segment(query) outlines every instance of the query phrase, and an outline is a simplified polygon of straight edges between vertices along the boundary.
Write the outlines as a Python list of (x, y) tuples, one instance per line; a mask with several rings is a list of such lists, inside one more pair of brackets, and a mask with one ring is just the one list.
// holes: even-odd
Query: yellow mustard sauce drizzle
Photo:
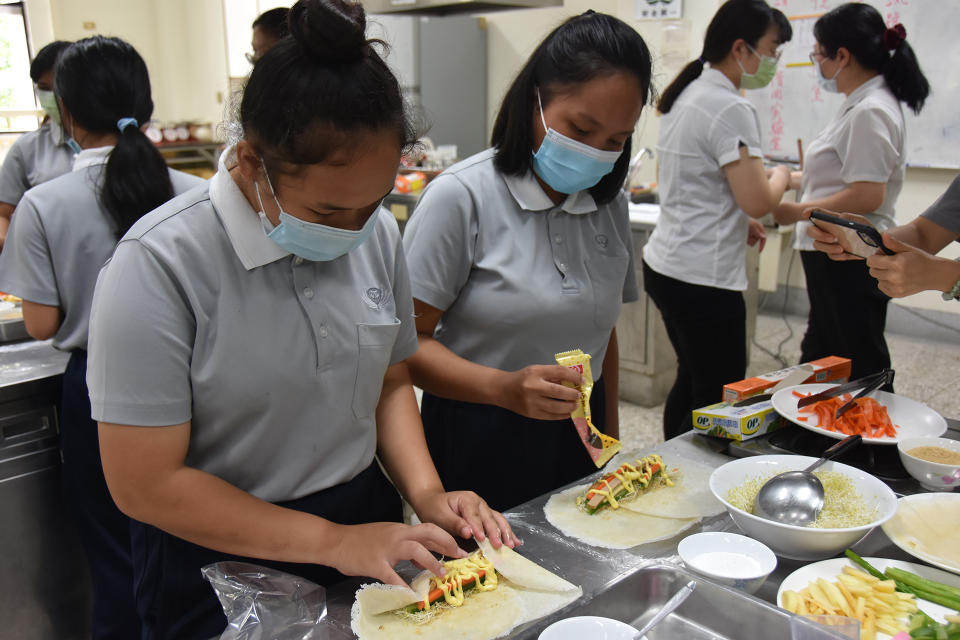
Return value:
[(659, 465), (662, 479), (667, 486), (673, 486), (673, 482), (667, 474), (665, 466), (660, 456), (656, 454), (652, 454), (644, 458), (636, 461), (637, 465), (624, 463), (608, 477), (600, 479), (605, 488), (592, 488), (586, 492), (584, 501), (588, 501), (598, 494), (603, 495), (611, 508), (615, 509), (619, 508), (619, 504), (609, 483), (610, 479), (614, 477), (620, 481), (621, 485), (627, 492), (624, 498), (631, 497), (637, 493), (638, 489), (644, 489), (648, 487), (653, 474), (652, 468), (655, 464)]
[[(463, 582), (475, 579), (474, 588), (478, 591), (489, 591), (495, 589), (498, 584), (498, 578), (493, 564), (478, 553), (461, 559), (444, 562), (446, 573), (443, 577), (431, 577), (432, 586), (441, 590), (446, 603), (455, 607), (461, 606), (464, 602)], [(431, 605), (427, 597), (424, 602), (424, 610), (428, 610)], [(485, 572), (483, 578), (478, 574), (481, 570)]]

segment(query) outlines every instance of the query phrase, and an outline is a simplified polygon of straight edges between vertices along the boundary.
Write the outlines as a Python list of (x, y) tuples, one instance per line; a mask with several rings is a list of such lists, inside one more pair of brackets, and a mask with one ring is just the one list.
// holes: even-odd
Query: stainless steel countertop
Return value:
[(0, 346), (0, 389), (27, 382), (59, 376), (64, 372), (70, 354), (54, 349), (51, 345), (51, 341), (29, 341), (10, 344)]
[[(676, 545), (683, 536), (702, 531), (740, 531), (726, 513), (706, 519), (698, 526), (670, 540), (623, 550), (600, 549), (563, 536), (545, 520), (543, 508), (550, 495), (544, 495), (506, 512), (506, 516), (524, 543), (520, 551), (529, 558), (583, 588), (584, 594), (578, 603), (587, 602), (608, 590), (622, 576), (633, 573), (652, 563), (683, 565), (676, 553)], [(689, 432), (639, 454), (658, 453), (668, 459), (672, 456), (685, 458), (715, 468), (733, 459), (725, 453), (726, 443)], [(331, 640), (353, 637), (350, 627), (350, 612), (356, 588), (370, 579), (350, 579), (328, 590), (328, 626)], [(862, 556), (879, 556), (921, 562), (898, 549), (878, 527), (853, 548)], [(777, 567), (755, 597), (775, 605), (776, 594), (780, 584), (788, 575), (808, 562), (779, 558)], [(515, 630), (509, 638), (535, 638), (545, 624), (566, 617), (562, 609), (536, 624), (526, 625)], [(416, 573), (410, 566), (400, 571), (407, 579)]]

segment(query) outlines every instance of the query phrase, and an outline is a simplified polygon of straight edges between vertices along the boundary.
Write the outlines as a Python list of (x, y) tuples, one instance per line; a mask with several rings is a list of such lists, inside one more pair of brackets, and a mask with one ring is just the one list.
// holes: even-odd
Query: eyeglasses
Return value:
[(811, 62), (815, 65), (817, 65), (817, 60), (819, 59), (830, 58), (825, 54), (817, 51), (813, 51), (808, 56)]
[(772, 55), (766, 56), (760, 53), (753, 47), (748, 44), (747, 45), (751, 52), (755, 55), (759, 57), (773, 57), (778, 63), (786, 47), (783, 46), (779, 47)]

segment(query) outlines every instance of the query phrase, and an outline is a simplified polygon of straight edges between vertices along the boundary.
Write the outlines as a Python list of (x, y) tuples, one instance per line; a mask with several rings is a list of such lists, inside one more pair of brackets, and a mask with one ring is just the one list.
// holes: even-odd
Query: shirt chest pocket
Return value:
[(396, 317), (392, 324), (357, 324), (358, 349), (357, 368), (352, 405), (356, 418), (366, 418), (374, 414), (381, 392), (384, 375), (390, 363), (391, 354), (401, 326), (400, 320)]
[(585, 260), (585, 266), (590, 282), (590, 288), (592, 292), (594, 321), (597, 328), (606, 331), (611, 331), (615, 325), (622, 305), (623, 290), (629, 264), (629, 255), (621, 256), (595, 256)]

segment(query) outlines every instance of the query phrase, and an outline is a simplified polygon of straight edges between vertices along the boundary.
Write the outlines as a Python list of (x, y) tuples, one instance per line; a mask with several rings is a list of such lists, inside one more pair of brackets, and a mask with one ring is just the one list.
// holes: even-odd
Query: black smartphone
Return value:
[(876, 253), (877, 248), (887, 255), (892, 255), (896, 253), (884, 245), (881, 234), (877, 229), (872, 226), (823, 212), (819, 210), (813, 210), (810, 215), (810, 219), (813, 224), (837, 237), (845, 251), (862, 258), (866, 258)]

